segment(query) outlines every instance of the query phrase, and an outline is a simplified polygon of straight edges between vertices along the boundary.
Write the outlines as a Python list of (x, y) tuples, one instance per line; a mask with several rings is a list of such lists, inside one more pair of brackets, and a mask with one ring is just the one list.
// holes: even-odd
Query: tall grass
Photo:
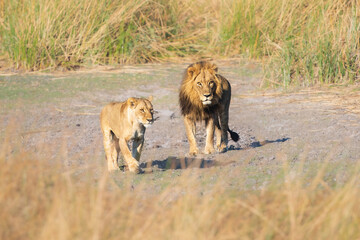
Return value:
[(274, 74), (273, 78), (280, 80), (283, 85), (287, 85), (296, 82), (307, 85), (317, 83), (328, 83), (351, 82), (359, 80), (360, 55), (360, 37), (359, 33), (360, 27), (360, 19), (359, 4), (355, 1), (315, 1), (311, 2), (303, 1), (282, 1), (282, 9), (286, 9), (279, 12), (278, 20), (274, 26), (275, 32), (267, 37), (269, 45), (273, 44), (278, 49), (271, 60), (278, 69)]
[(260, 60), (265, 63), (266, 77), (279, 85), (286, 86), (293, 83), (307, 85), (319, 83), (338, 83), (358, 81), (360, 64), (360, 13), (358, 1), (339, 0), (317, 0), (313, 1), (303, 0), (288, 1), (224, 0), (205, 1), (175, 0), (116, 1), (94, 0), (47, 1), (43, 0), (12, 0), (2, 4), (0, 27), (1, 52), (7, 55), (16, 67), (34, 70), (60, 66), (71, 68), (75, 66), (90, 64), (103, 64), (156, 61), (177, 57), (228, 57), (241, 55)]
[(141, 181), (134, 187), (133, 174), (123, 178), (120, 188), (104, 168), (99, 177), (91, 173), (80, 176), (69, 171), (60, 163), (48, 162), (35, 153), (21, 149), (14, 143), (14, 139), (7, 138), (1, 143), (0, 158), (0, 239), (18, 239), (358, 239), (360, 235), (359, 223), (360, 215), (359, 199), (360, 195), (359, 184), (359, 169), (349, 170), (348, 180), (341, 186), (330, 186), (326, 179), (327, 173), (325, 164), (312, 178), (304, 174), (303, 167), (289, 169), (284, 158), (284, 172), (260, 190), (247, 190), (240, 187), (236, 190), (226, 189), (221, 179), (226, 179), (225, 175), (220, 175), (217, 183), (213, 184), (203, 193), (198, 189), (202, 182), (193, 171), (184, 169), (180, 177), (158, 193), (152, 194), (147, 190), (148, 181)]
[(308, 1), (304, 0), (288, 1), (280, 1), (270, 0), (264, 1), (243, 0), (239, 1), (230, 1), (223, 12), (219, 42), (226, 46), (224, 54), (231, 50), (240, 53), (247, 53), (250, 57), (257, 58), (269, 56), (266, 66), (266, 73), (269, 78), (284, 86), (295, 82), (307, 85), (317, 83), (353, 82), (359, 80), (360, 58), (360, 4), (356, 1), (342, 1), (324, 0)]
[[(13, 0), (6, 4), (4, 10), (4, 22), (1, 28), (1, 38), (3, 45), (2, 50), (7, 53), (16, 66), (34, 70), (57, 66), (70, 67), (86, 64), (102, 63), (143, 62), (171, 56), (177, 56), (176, 52), (187, 47), (188, 42), (183, 42), (180, 38), (186, 38), (186, 34), (182, 30), (177, 19), (182, 3), (174, 1), (102, 1), (95, 0), (67, 1), (56, 0), (52, 1), (38, 0)], [(173, 44), (173, 38), (179, 39)], [(186, 15), (183, 20), (187, 19)]]

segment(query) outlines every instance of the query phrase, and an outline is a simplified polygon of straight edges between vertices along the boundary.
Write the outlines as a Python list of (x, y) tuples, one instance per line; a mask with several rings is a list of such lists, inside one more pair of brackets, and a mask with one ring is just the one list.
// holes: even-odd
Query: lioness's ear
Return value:
[(151, 103), (153, 99), (153, 96), (151, 94), (148, 98), (148, 99)]
[(132, 97), (128, 99), (127, 102), (131, 108), (135, 108), (137, 101), (135, 98)]

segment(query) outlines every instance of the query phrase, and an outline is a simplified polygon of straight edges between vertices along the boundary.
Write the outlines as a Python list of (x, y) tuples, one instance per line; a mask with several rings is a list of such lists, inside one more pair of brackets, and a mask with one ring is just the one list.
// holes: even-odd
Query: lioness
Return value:
[(205, 154), (209, 154), (214, 152), (214, 132), (215, 130), (217, 142), (216, 143), (217, 151), (222, 152), (227, 151), (228, 138), (227, 133), (228, 130), (231, 136), (234, 141), (238, 141), (239, 135), (229, 129), (228, 125), (230, 101), (231, 97), (231, 87), (229, 82), (222, 76), (216, 73), (218, 69), (216, 65), (206, 61), (202, 61), (190, 65), (187, 69), (180, 88), (179, 97), (181, 112), (184, 118), (184, 122), (187, 136), (190, 146), (190, 155), (196, 155), (199, 151), (197, 147), (195, 136), (196, 130), (196, 122), (205, 120), (206, 130), (206, 137)]
[[(119, 150), (123, 154), (126, 164), (128, 165), (129, 171), (139, 173), (139, 161), (144, 141), (144, 136), (146, 128), (154, 122), (153, 115), (152, 96), (147, 99), (143, 98), (134, 98), (132, 97), (123, 102), (118, 102), (110, 103), (103, 108), (100, 115), (100, 122), (103, 135), (103, 143), (109, 171), (111, 171), (119, 169), (118, 160)], [(129, 150), (128, 141), (133, 140), (132, 151)]]

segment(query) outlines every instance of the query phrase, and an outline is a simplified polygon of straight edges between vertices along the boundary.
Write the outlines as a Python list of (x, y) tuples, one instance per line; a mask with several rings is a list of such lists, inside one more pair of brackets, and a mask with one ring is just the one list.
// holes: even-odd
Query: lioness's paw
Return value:
[(189, 152), (189, 155), (194, 156), (198, 154), (199, 152), (198, 148), (191, 148)]
[(110, 162), (109, 164), (108, 162), (108, 170), (109, 172), (113, 172), (120, 169), (119, 168), (115, 163)]
[(117, 168), (109, 168), (108, 166), (108, 172), (110, 173), (114, 172), (118, 170)]
[(130, 172), (139, 173), (140, 171), (139, 167), (139, 163), (136, 161), (134, 161), (129, 164), (128, 165), (129, 170)]

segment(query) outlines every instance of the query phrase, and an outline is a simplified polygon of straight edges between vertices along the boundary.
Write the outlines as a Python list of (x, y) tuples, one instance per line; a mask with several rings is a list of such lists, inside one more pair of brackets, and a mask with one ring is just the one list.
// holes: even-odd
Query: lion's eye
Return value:
[(199, 81), (197, 84), (198, 87), (202, 87), (202, 85)]
[(144, 109), (140, 109), (140, 110), (143, 114), (145, 112)]
[(214, 82), (210, 82), (209, 84), (211, 88), (212, 87), (214, 86)]

